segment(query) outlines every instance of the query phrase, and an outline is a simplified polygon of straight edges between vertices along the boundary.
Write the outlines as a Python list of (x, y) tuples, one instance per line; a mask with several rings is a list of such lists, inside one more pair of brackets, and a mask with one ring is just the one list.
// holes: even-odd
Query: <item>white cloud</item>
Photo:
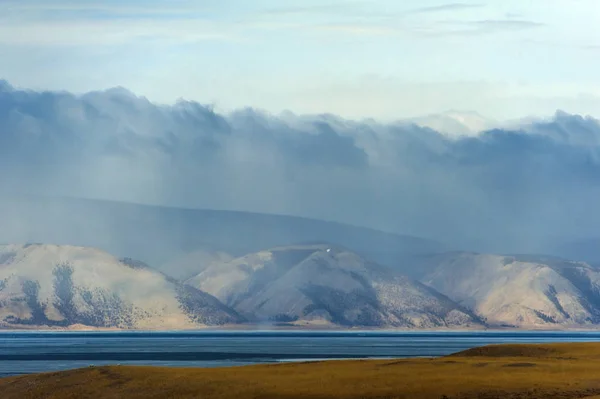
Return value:
[(451, 12), (467, 10), (475, 9), (484, 7), (484, 4), (476, 3), (448, 3), (439, 5), (423, 7), (411, 10), (412, 13), (430, 13)]
[(86, 46), (103, 45), (118, 45), (136, 42), (150, 41), (168, 43), (181, 43), (211, 40), (241, 40), (234, 30), (216, 26), (211, 22), (196, 20), (170, 20), (157, 22), (150, 20), (134, 20), (122, 19), (107, 21), (76, 21), (70, 22), (56, 21), (4, 24), (0, 24), (0, 44), (17, 45), (60, 45)]
[(600, 66), (594, 50), (593, 15), (590, 1), (579, 1), (580, 7), (571, 7), (564, 0), (553, 0), (552, 7), (511, 0), (496, 2), (390, 1), (294, 1), (282, 3), (274, 0), (247, 2), (239, 0), (211, 1), (80, 1), (0, 0), (0, 77), (26, 87), (64, 89), (76, 92), (122, 84), (159, 102), (169, 102), (181, 97), (216, 103), (220, 110), (229, 110), (249, 104), (276, 113), (288, 108), (303, 113), (329, 112), (351, 118), (374, 117), (387, 120), (442, 112), (452, 109), (477, 110), (496, 119), (515, 118), (525, 114), (548, 114), (561, 107), (574, 112), (597, 114), (600, 81), (597, 72)]

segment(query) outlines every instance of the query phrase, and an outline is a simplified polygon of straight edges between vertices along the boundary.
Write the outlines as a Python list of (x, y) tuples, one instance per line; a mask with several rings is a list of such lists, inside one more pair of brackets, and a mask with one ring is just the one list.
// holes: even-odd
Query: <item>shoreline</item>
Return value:
[(310, 397), (329, 398), (413, 398), (426, 399), (527, 398), (531, 399), (552, 398), (574, 399), (579, 398), (596, 399), (600, 393), (600, 382), (597, 377), (597, 365), (600, 360), (600, 343), (564, 343), (560, 344), (508, 344), (484, 346), (434, 358), (394, 358), (370, 360), (346, 360), (297, 362), (216, 368), (182, 368), (147, 366), (96, 366), (64, 371), (0, 378), (0, 391), (5, 399), (62, 397), (83, 398), (111, 397), (138, 398), (159, 397), (234, 399), (253, 397), (293, 399)]
[(518, 327), (456, 328), (433, 328), (429, 329), (409, 328), (342, 328), (335, 326), (320, 326), (322, 327), (271, 325), (258, 324), (252, 325), (201, 326), (197, 328), (173, 329), (158, 328), (152, 329), (126, 329), (82, 326), (70, 327), (58, 327), (18, 326), (12, 327), (0, 326), (0, 333), (23, 332), (51, 333), (62, 332), (88, 332), (141, 333), (178, 333), (211, 332), (215, 333), (222, 332), (307, 332), (360, 333), (475, 333), (481, 332), (485, 333), (502, 332), (537, 332), (558, 333), (581, 332), (600, 333), (600, 325), (592, 328), (585, 326), (563, 327), (551, 328), (545, 327)]

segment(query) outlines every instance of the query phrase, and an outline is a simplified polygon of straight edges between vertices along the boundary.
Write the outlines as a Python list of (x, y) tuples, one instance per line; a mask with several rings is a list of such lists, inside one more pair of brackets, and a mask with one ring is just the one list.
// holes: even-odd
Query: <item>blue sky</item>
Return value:
[(15, 86), (78, 92), (122, 86), (157, 102), (170, 103), (181, 97), (211, 104), (224, 111), (250, 106), (276, 113), (288, 109), (298, 113), (332, 113), (351, 118), (371, 117), (387, 120), (440, 112), (450, 109), (475, 110), (491, 118), (507, 119), (530, 115), (549, 115), (559, 108), (570, 112), (600, 116), (600, 29), (600, 4), (595, 0), (500, 0), (449, 2), (430, 0), (317, 1), (313, 0), (245, 0), (97, 1), (1, 0), (0, 11), (0, 76)]

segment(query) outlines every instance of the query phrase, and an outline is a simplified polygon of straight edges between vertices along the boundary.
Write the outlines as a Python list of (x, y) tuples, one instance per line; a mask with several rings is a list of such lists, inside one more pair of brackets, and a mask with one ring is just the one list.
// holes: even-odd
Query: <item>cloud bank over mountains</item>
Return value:
[[(496, 252), (547, 252), (556, 240), (598, 237), (597, 227), (600, 222), (600, 121), (559, 111), (547, 120), (527, 120), (474, 134), (449, 134), (408, 121), (383, 124), (372, 120), (352, 121), (329, 115), (303, 116), (287, 113), (275, 116), (248, 107), (223, 116), (208, 106), (182, 100), (173, 105), (157, 105), (122, 88), (76, 95), (65, 92), (39, 92), (17, 89), (0, 80), (0, 196), (16, 192), (89, 197), (198, 208), (230, 209), (304, 216), (344, 222), (436, 239), (460, 248)], [(438, 119), (435, 126), (440, 130), (445, 125)]]

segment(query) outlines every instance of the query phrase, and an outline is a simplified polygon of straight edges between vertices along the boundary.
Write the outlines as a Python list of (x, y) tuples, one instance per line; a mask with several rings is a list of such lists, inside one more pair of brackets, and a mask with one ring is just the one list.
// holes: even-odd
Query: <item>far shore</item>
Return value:
[(0, 325), (0, 332), (118, 332), (229, 332), (233, 331), (246, 332), (265, 331), (298, 332), (378, 332), (401, 333), (438, 332), (442, 333), (481, 332), (600, 332), (600, 325), (595, 327), (585, 326), (577, 326), (569, 327), (559, 326), (552, 328), (545, 326), (517, 327), (492, 327), (454, 328), (433, 328), (429, 329), (407, 328), (378, 328), (360, 327), (346, 328), (330, 325), (309, 325), (311, 326), (280, 324), (251, 324), (243, 325), (237, 324), (235, 325), (213, 326), (200, 326), (196, 328), (177, 328), (167, 329), (163, 328), (145, 329), (123, 329), (111, 327), (94, 327), (82, 325), (76, 325), (68, 327), (28, 326), (12, 326)]
[(201, 397), (207, 399), (277, 398), (284, 399), (316, 398), (371, 399), (379, 398), (402, 399), (414, 398), (423, 399), (540, 399), (544, 398), (581, 399), (600, 399), (600, 381), (598, 377), (598, 365), (600, 361), (600, 343), (564, 343), (560, 344), (544, 344), (494, 345), (471, 349), (444, 357), (399, 359), (320, 361), (245, 366), (232, 368), (179, 368), (136, 366), (92, 366), (80, 369), (4, 378), (0, 378), (0, 390), (3, 399), (90, 398), (126, 398), (130, 399), (165, 398), (191, 399)]

